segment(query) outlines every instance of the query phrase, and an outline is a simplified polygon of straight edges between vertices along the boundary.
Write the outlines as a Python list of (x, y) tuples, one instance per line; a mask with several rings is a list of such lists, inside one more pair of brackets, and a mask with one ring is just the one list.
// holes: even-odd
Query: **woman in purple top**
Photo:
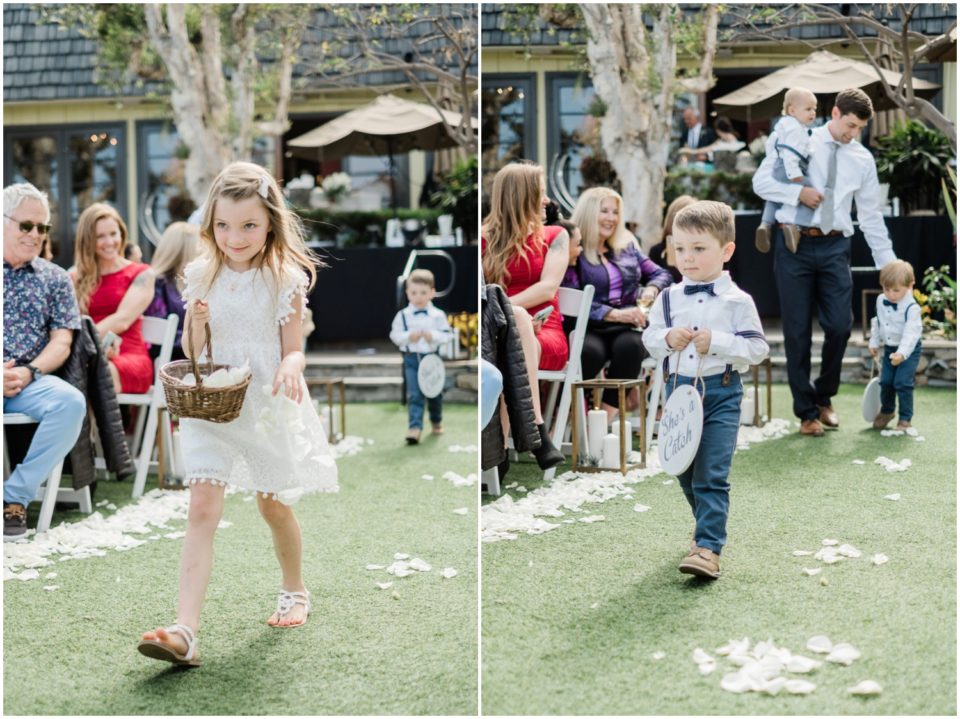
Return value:
[[(636, 379), (639, 375), (642, 360), (648, 355), (641, 341), (641, 329), (647, 325), (646, 314), (660, 290), (672, 284), (671, 274), (642, 254), (633, 235), (625, 228), (620, 195), (609, 188), (591, 188), (581, 194), (570, 220), (581, 229), (583, 253), (566, 272), (562, 286), (579, 289), (589, 284), (595, 287), (588, 329), (584, 339), (581, 361), (584, 380), (594, 378), (609, 360), (606, 377), (612, 379)], [(617, 394), (614, 390), (605, 390), (602, 402), (611, 420), (616, 411)]]
[[(152, 302), (144, 312), (145, 316), (159, 317), (164, 319), (171, 313), (178, 315), (179, 320), (172, 360), (185, 359), (181, 344), (182, 331), (185, 315), (185, 308), (181, 293), (183, 286), (183, 268), (199, 254), (199, 228), (184, 222), (173, 222), (164, 232), (154, 254), (151, 266), (156, 275), (155, 294)], [(150, 348), (151, 357), (156, 358), (160, 349), (158, 345)]]

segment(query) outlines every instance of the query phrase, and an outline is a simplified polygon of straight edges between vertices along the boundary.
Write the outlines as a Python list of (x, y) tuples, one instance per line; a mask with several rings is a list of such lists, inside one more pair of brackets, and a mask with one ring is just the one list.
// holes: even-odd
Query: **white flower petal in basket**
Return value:
[(853, 687), (847, 689), (848, 694), (865, 696), (878, 695), (882, 693), (882, 688), (880, 684), (872, 680), (863, 680)]
[(789, 672), (796, 673), (808, 673), (822, 666), (822, 662), (800, 655), (793, 655), (786, 663), (784, 668)]
[(191, 372), (189, 372), (182, 377), (179, 381), (186, 386), (192, 387), (196, 386), (196, 379), (195, 375)]
[(803, 568), (801, 571), (809, 576), (814, 576), (818, 574), (822, 571), (822, 568)]
[(859, 558), (862, 554), (862, 552), (851, 545), (847, 544), (842, 544), (837, 550), (838, 554), (850, 558)]
[(853, 661), (861, 657), (861, 652), (848, 643), (841, 643), (834, 646), (832, 650), (826, 658), (826, 661), (842, 664), (846, 666), (852, 665)]
[(871, 558), (872, 563), (877, 566), (887, 563), (889, 561), (889, 557), (882, 553), (878, 553)]
[(809, 681), (798, 679), (793, 679), (785, 681), (784, 688), (788, 693), (795, 694), (810, 694), (815, 690), (816, 685)]
[(822, 635), (816, 635), (808, 640), (806, 644), (806, 648), (811, 651), (822, 654), (829, 654), (833, 647), (831, 640), (827, 637)]
[(203, 380), (204, 387), (212, 388), (222, 388), (234, 384), (231, 379), (226, 369), (221, 368), (213, 372), (213, 373)]

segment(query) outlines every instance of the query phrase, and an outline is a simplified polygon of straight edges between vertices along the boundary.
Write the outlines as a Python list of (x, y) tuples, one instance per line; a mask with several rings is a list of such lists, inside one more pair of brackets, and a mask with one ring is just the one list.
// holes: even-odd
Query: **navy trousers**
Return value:
[[(839, 388), (843, 357), (853, 324), (852, 297), (853, 284), (850, 266), (850, 238), (842, 236), (828, 237), (803, 236), (796, 254), (790, 252), (784, 244), (782, 232), (777, 226), (773, 236), (774, 264), (783, 326), (788, 378), (793, 400), (793, 413), (802, 420), (814, 419), (819, 416), (818, 406), (828, 406)], [(816, 380), (811, 379), (812, 324), (815, 311), (824, 335), (820, 373)]]
[(881, 397), (881, 413), (893, 414), (899, 400), (899, 420), (909, 422), (913, 415), (913, 400), (914, 378), (921, 354), (921, 345), (919, 341), (913, 352), (899, 366), (893, 366), (889, 357), (897, 351), (897, 346), (884, 346), (883, 351), (883, 356), (880, 375)]

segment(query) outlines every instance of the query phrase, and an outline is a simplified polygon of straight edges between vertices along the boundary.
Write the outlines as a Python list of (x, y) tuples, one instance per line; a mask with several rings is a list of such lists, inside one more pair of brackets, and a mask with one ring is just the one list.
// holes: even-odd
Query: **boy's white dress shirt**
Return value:
[[(642, 336), (644, 343), (653, 358), (660, 360), (669, 355), (669, 372), (691, 377), (696, 376), (701, 357), (692, 341), (681, 352), (674, 351), (667, 344), (666, 337), (671, 328), (665, 323), (663, 303), (668, 301), (672, 327), (682, 327), (694, 330), (707, 329), (711, 330), (711, 343), (708, 353), (703, 357), (702, 376), (721, 374), (728, 364), (741, 373), (767, 356), (769, 349), (753, 299), (733, 282), (726, 270), (718, 278), (709, 283), (693, 282), (686, 278), (679, 284), (673, 285), (659, 294), (649, 314), (649, 323)], [(712, 284), (712, 292), (699, 291), (688, 294), (687, 288), (701, 287)]]
[(899, 354), (906, 358), (912, 354), (922, 336), (922, 322), (921, 309), (912, 296), (907, 295), (899, 302), (891, 305), (882, 294), (877, 298), (876, 315), (871, 322), (871, 334), (868, 347), (877, 348), (884, 346), (896, 346)]
[[(874, 159), (859, 141), (854, 140), (847, 144), (837, 143), (829, 132), (829, 123), (813, 130), (809, 140), (810, 154), (807, 176), (813, 187), (822, 192), (827, 182), (828, 166), (832, 145), (837, 145), (837, 171), (834, 192), (833, 227), (848, 237), (853, 236), (854, 228), (851, 213), (853, 203), (856, 199), (858, 222), (872, 253), (877, 270), (896, 258), (882, 214), (880, 188)], [(782, 204), (775, 217), (779, 223), (796, 224), (800, 192), (804, 188), (800, 184), (780, 182), (772, 176), (776, 157), (767, 154), (753, 178), (754, 192), (763, 199)], [(813, 213), (811, 225), (820, 228), (822, 204)]]
[[(390, 334), (390, 340), (404, 352), (414, 352), (420, 354), (433, 353), (442, 345), (450, 340), (453, 335), (445, 313), (430, 302), (421, 311), (409, 304), (397, 313), (393, 321)], [(422, 337), (415, 342), (410, 343), (409, 339), (411, 332), (426, 330), (432, 334), (429, 341)], [(404, 319), (407, 324), (404, 328)]]

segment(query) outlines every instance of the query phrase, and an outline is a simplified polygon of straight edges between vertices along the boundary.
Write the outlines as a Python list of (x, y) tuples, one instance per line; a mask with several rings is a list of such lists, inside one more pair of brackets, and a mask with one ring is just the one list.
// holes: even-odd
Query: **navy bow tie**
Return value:
[(413, 313), (415, 315), (427, 315), (429, 310), (425, 309), (417, 309), (419, 310), (414, 310)]
[(711, 296), (716, 296), (714, 290), (714, 283), (709, 283), (705, 284), (689, 285), (684, 286), (684, 295), (691, 295), (702, 292), (710, 295)]
[(883, 299), (883, 304), (886, 306), (891, 307), (895, 310), (897, 309), (898, 303), (892, 302), (886, 299)]

